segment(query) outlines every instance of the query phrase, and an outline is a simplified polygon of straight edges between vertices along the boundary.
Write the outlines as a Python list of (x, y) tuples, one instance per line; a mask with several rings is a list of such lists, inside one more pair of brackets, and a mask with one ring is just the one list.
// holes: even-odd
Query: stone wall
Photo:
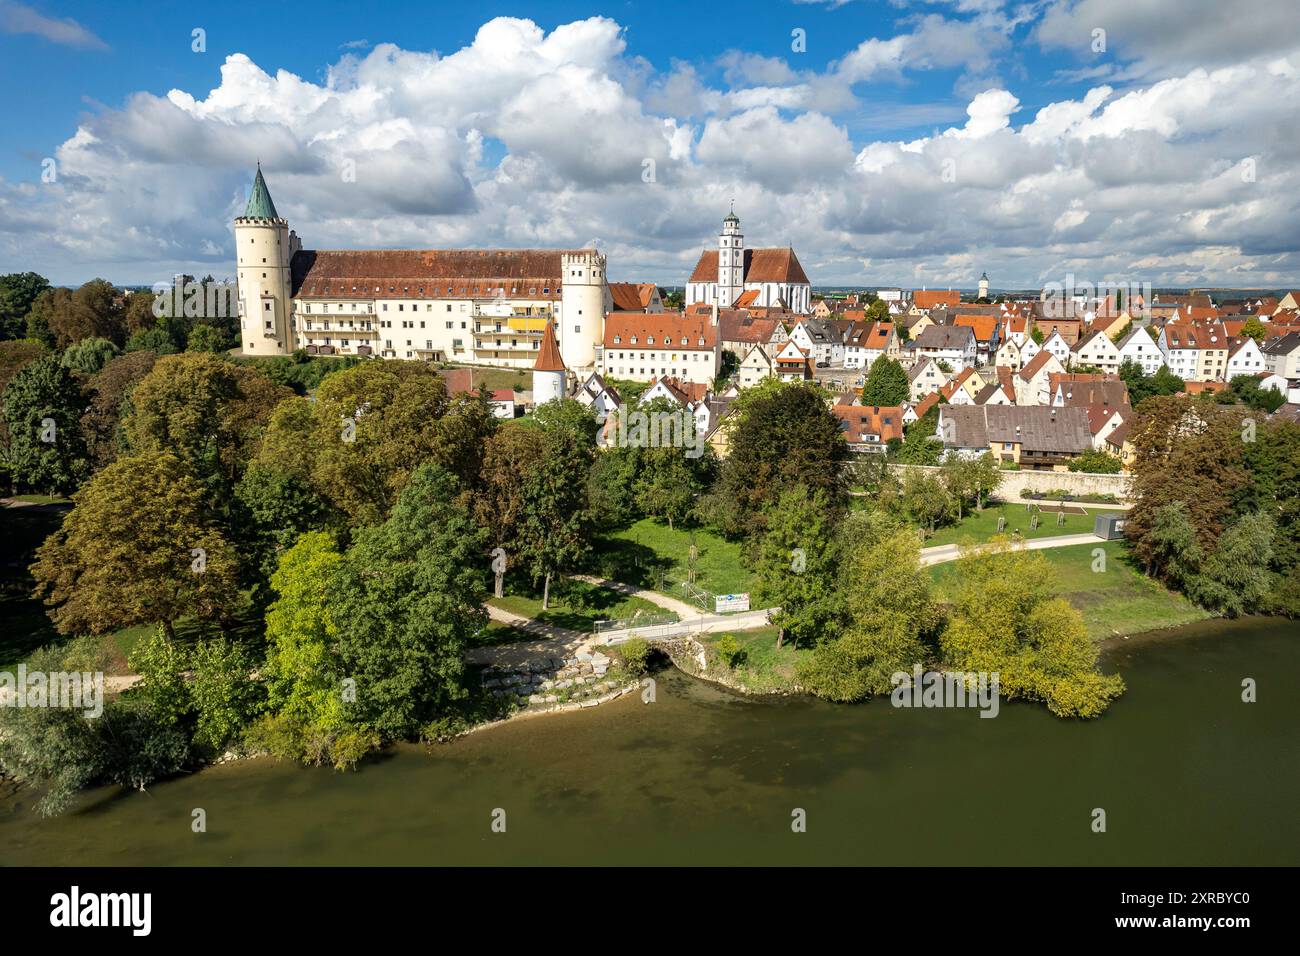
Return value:
[[(1114, 495), (1119, 503), (1128, 503), (1132, 480), (1130, 475), (1099, 474), (1078, 472), (1010, 471), (1001, 472), (1002, 478), (994, 497), (998, 499), (1013, 501), (1028, 493), (1063, 489), (1075, 496), (1089, 494)], [(889, 469), (899, 476), (908, 469), (916, 469), (926, 472), (937, 473), (941, 471), (940, 466), (890, 465)]]

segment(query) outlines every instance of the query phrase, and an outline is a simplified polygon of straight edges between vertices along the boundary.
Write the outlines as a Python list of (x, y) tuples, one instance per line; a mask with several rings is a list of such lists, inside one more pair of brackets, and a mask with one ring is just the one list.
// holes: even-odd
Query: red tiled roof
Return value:
[[(760, 282), (810, 284), (792, 248), (765, 248), (744, 250), (744, 282)], [(718, 282), (718, 250), (704, 250), (688, 281), (693, 282)]]
[(960, 304), (960, 292), (956, 290), (915, 290), (913, 294), (912, 301), (917, 308), (928, 309), (940, 306), (956, 306)]
[(958, 314), (954, 320), (954, 325), (961, 326), (970, 326), (973, 330), (977, 341), (985, 343), (990, 342), (998, 324), (998, 317), (994, 315), (972, 314)]
[(851, 444), (877, 444), (873, 442), (865, 442), (865, 436), (870, 434), (879, 436), (879, 444), (884, 444), (892, 438), (903, 438), (902, 416), (903, 412), (901, 406), (869, 406), (836, 404), (832, 408), (832, 413), (843, 423), (842, 432)]
[(548, 319), (544, 332), (538, 356), (533, 369), (539, 371), (562, 371), (566, 369), (560, 354), (555, 334), (553, 323)]
[(642, 311), (647, 308), (652, 297), (651, 292), (655, 287), (648, 284), (622, 283), (609, 283), (609, 288), (615, 311)]
[(562, 281), (562, 256), (581, 250), (498, 249), (490, 250), (305, 250), (294, 254), (291, 264), (294, 297), (309, 298), (391, 297), (412, 298), (439, 298), (449, 296), (496, 296), (559, 299)]
[(716, 347), (718, 330), (706, 313), (692, 312), (687, 314), (671, 313), (611, 313), (606, 316), (603, 343), (605, 348), (629, 347), (699, 349)]

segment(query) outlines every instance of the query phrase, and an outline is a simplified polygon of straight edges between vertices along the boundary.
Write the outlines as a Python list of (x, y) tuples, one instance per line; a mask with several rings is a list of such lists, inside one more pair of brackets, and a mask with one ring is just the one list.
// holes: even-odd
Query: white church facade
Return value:
[(719, 308), (783, 307), (800, 314), (809, 314), (812, 308), (811, 285), (792, 248), (770, 248), (746, 249), (738, 218), (732, 210), (724, 219), (717, 251), (707, 250), (702, 253), (687, 283), (685, 300), (688, 308), (694, 304), (715, 305)]

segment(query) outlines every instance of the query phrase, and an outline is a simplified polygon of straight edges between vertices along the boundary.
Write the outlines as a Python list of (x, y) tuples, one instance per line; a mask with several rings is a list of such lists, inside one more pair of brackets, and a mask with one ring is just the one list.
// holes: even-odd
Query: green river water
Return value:
[[(30, 810), (30, 794), (8, 792), (0, 802), (0, 861), (6, 864), (785, 864), (1300, 864), (1300, 736), (1300, 626), (1291, 621), (1209, 622), (1119, 643), (1105, 652), (1104, 667), (1123, 673), (1129, 691), (1096, 722), (1062, 721), (1039, 705), (1003, 703), (997, 719), (981, 719), (974, 710), (894, 709), (886, 701), (846, 707), (808, 699), (744, 698), (670, 670), (657, 674), (657, 700), (644, 705), (636, 694), (588, 711), (511, 722), (432, 749), (400, 746), (351, 773), (259, 759), (223, 765), (137, 793), (106, 790), (88, 795), (64, 816), (42, 820)], [(1241, 702), (1241, 681), (1248, 676), (1258, 683), (1258, 703)], [(1106, 809), (1107, 832), (1091, 832), (1092, 809)], [(207, 833), (191, 832), (191, 811), (206, 810)], [(791, 832), (795, 808), (806, 811), (807, 832)], [(496, 809), (505, 811), (506, 832), (491, 831)]]

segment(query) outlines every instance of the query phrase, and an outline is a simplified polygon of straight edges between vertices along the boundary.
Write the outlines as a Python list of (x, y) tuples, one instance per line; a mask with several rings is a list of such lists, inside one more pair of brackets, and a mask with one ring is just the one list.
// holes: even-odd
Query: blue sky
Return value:
[[(1207, 0), (1140, 5), (1128, 0), (740, 3), (278, 3), (164, 4), (0, 0), (0, 271), (32, 268), (68, 284), (100, 274), (122, 283), (151, 281), (175, 268), (228, 273), (231, 211), (261, 157), (277, 203), (310, 246), (602, 245), (615, 277), (680, 283), (734, 195), (751, 245), (793, 244), (814, 282), (970, 286), (983, 269), (1009, 287), (1078, 276), (1172, 284), (1288, 285), (1297, 282), (1295, 109), (1300, 62), (1296, 3), (1255, 0), (1251, 16), (1229, 15)], [(41, 181), (45, 158), (57, 159), (58, 181)], [(195, 27), (206, 30), (206, 52), (190, 50)], [(336, 166), (352, 162), (357, 182), (340, 182)], [(656, 162), (656, 182), (642, 181), (646, 160)]]

